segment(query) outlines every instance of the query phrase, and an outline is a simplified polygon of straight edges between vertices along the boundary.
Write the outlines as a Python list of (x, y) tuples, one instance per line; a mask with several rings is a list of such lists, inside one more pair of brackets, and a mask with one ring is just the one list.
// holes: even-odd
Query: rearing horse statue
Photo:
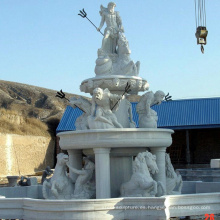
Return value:
[(157, 194), (158, 184), (152, 177), (151, 174), (154, 174), (159, 172), (156, 162), (156, 156), (151, 154), (151, 153), (147, 151), (145, 152), (139, 153), (136, 157), (134, 162), (133, 165), (133, 174), (131, 178), (128, 182), (122, 184), (120, 188), (121, 197), (153, 197)]

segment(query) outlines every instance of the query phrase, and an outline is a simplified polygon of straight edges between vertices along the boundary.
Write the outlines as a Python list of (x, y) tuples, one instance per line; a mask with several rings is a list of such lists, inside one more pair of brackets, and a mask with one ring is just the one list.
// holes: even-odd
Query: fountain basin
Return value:
[(204, 194), (184, 195), (180, 195), (166, 196), (158, 198), (151, 198), (147, 197), (141, 198), (124, 198), (80, 200), (47, 200), (28, 198), (0, 198), (0, 218), (7, 219), (41, 220), (39, 219), (49, 220), (72, 219), (137, 219), (142, 220), (146, 219), (153, 220), (167, 220), (172, 217), (191, 216), (191, 219), (205, 218), (206, 213), (215, 215), (216, 218), (220, 211), (220, 193), (202, 193)]
[(116, 128), (112, 129), (98, 129), (90, 130), (74, 131), (62, 132), (57, 135), (60, 137), (60, 145), (63, 150), (77, 149), (102, 148), (121, 148), (126, 147), (124, 148), (133, 147), (167, 147), (171, 145), (172, 141), (171, 135), (173, 132), (173, 130), (167, 129), (161, 129), (139, 128)]

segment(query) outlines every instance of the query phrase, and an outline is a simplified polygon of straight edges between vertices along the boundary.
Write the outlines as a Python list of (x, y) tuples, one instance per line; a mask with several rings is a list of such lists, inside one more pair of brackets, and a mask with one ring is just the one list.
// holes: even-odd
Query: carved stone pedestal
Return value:
[(120, 196), (119, 194), (119, 190), (121, 183), (125, 182), (131, 177), (132, 171), (132, 157), (137, 155), (140, 152), (146, 151), (147, 147), (151, 149), (152, 153), (156, 155), (158, 166), (160, 172), (155, 176), (156, 180), (165, 183), (165, 149), (171, 145), (172, 141), (171, 135), (174, 131), (167, 129), (122, 128), (116, 128), (112, 129), (107, 129), (103, 130), (99, 129), (78, 131), (63, 132), (58, 134), (60, 138), (60, 145), (62, 149), (71, 152), (71, 150), (83, 150), (83, 153), (89, 156), (95, 155), (96, 190), (97, 198), (107, 198)]

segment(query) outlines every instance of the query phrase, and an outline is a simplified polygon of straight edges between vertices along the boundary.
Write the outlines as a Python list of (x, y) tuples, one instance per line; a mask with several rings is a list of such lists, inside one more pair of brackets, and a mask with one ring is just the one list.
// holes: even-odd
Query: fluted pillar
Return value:
[(110, 186), (110, 158), (109, 154), (110, 152), (110, 148), (94, 148), (95, 158), (95, 164), (96, 182), (96, 199), (109, 198), (111, 197)]
[(155, 155), (156, 155), (156, 160), (159, 171), (157, 174), (154, 174), (154, 178), (157, 182), (160, 181), (164, 186), (166, 191), (166, 178), (165, 161), (165, 157), (166, 147), (154, 147), (156, 148), (151, 148), (151, 153)]
[[(72, 150), (68, 150), (69, 158), (69, 160), (70, 166), (76, 169), (81, 170), (82, 168), (82, 150), (70, 149)], [(78, 174), (76, 174), (70, 171), (70, 176), (74, 183), (75, 183), (76, 180), (78, 176)]]

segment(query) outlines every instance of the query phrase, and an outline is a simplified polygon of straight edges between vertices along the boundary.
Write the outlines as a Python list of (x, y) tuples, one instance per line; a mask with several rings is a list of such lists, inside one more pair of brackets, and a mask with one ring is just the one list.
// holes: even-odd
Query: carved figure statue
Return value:
[(151, 154), (151, 153), (147, 151), (145, 152), (139, 153), (136, 157), (134, 162), (133, 165), (133, 173), (131, 179), (127, 182), (122, 184), (120, 188), (120, 192), (122, 197), (154, 197), (157, 193), (158, 187), (160, 184), (160, 182), (157, 183), (152, 177), (151, 174), (154, 174), (159, 172), (156, 162), (156, 156)]
[(169, 154), (166, 153), (165, 156), (165, 160), (166, 166), (165, 164), (166, 170), (166, 187), (167, 195), (176, 195), (181, 194), (182, 187), (183, 183), (182, 178), (180, 174), (176, 172), (175, 171), (171, 162), (171, 160)]
[[(117, 101), (122, 97), (119, 95), (113, 94), (112, 95), (108, 89), (104, 90), (100, 88), (96, 88), (95, 90), (94, 88), (92, 99), (91, 116), (88, 117), (88, 122), (90, 130), (91, 129), (96, 129), (117, 128), (122, 128), (122, 125), (118, 122), (116, 117), (114, 113), (117, 109), (119, 105), (119, 101), (118, 104)], [(111, 108), (115, 107), (114, 108), (114, 109)]]
[(46, 178), (52, 174), (53, 172), (50, 168), (50, 166), (47, 166), (42, 175), (41, 184), (43, 184), (43, 183), (46, 179)]
[(61, 153), (57, 155), (57, 164), (56, 164), (53, 176), (48, 180), (44, 181), (42, 190), (44, 198), (47, 199), (71, 199), (71, 194), (73, 194), (74, 190), (74, 185), (72, 180), (68, 177), (67, 172), (67, 168), (66, 163), (67, 163), (69, 159), (68, 155), (64, 154), (65, 153)]
[(82, 97), (78, 98), (78, 99), (74, 97), (70, 99), (70, 105), (74, 108), (78, 107), (84, 111), (82, 115), (77, 118), (75, 124), (76, 130), (84, 130), (89, 129), (89, 127), (87, 119), (90, 114), (91, 116), (91, 102), (86, 99)]
[(98, 32), (103, 26), (106, 22), (106, 26), (104, 33), (104, 37), (102, 41), (102, 47), (98, 51), (98, 57), (96, 61), (95, 72), (97, 76), (104, 75), (122, 75), (137, 76), (139, 73), (140, 65), (139, 61), (135, 63), (130, 58), (131, 51), (129, 47), (128, 41), (123, 33), (124, 29), (122, 25), (122, 21), (119, 15), (119, 12), (113, 11), (116, 6), (115, 2), (109, 2), (107, 9), (101, 5), (101, 9), (100, 14), (102, 18), (100, 24), (101, 25), (97, 28)]
[(147, 92), (143, 95), (142, 96), (138, 104), (137, 105), (136, 110), (139, 115), (139, 127), (142, 128), (157, 128), (157, 124), (158, 118), (156, 111), (150, 108), (152, 107), (150, 106), (162, 104), (161, 103), (165, 96), (165, 93), (162, 91), (158, 90), (155, 94), (152, 91), (148, 92)]
[(119, 15), (119, 12), (114, 11), (114, 9), (116, 6), (117, 5), (113, 2), (109, 2), (108, 5), (108, 7), (106, 8), (101, 5), (100, 7), (101, 9), (100, 14), (102, 18), (100, 24), (100, 25), (97, 29), (97, 31), (100, 31), (104, 24), (105, 22), (107, 27), (105, 28), (103, 41), (102, 42), (102, 49), (105, 53), (110, 54), (112, 54), (116, 52), (116, 49), (118, 37), (118, 33), (120, 32), (124, 32), (124, 29), (122, 25), (122, 21)]
[(86, 199), (95, 198), (95, 186), (94, 175), (93, 175), (95, 167), (95, 164), (87, 158), (84, 158), (84, 160), (85, 164), (83, 169), (82, 170), (78, 170), (72, 167), (71, 167), (69, 163), (67, 163), (67, 165), (71, 171), (77, 174), (78, 174), (78, 176), (75, 183), (75, 188), (74, 192), (72, 196), (73, 199)]

